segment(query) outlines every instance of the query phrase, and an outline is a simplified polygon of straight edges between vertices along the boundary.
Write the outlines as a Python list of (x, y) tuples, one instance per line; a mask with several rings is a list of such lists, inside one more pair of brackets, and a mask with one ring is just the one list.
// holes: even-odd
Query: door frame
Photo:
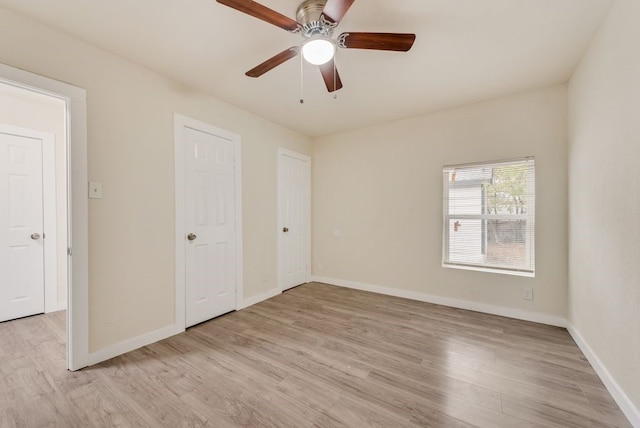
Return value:
[(277, 273), (278, 289), (282, 292), (286, 290), (283, 282), (284, 280), (282, 273), (283, 272), (284, 244), (282, 229), (285, 225), (281, 206), (283, 199), (284, 190), (280, 179), (281, 169), (281, 160), (283, 156), (291, 157), (308, 163), (309, 167), (309, 179), (307, 192), (308, 198), (306, 202), (307, 210), (307, 218), (306, 243), (306, 263), (308, 267), (306, 278), (307, 284), (311, 279), (311, 157), (279, 146), (277, 153), (277, 229), (278, 237), (277, 241), (278, 249)]
[(187, 128), (214, 135), (232, 142), (234, 147), (234, 175), (235, 209), (235, 254), (236, 258), (235, 271), (235, 309), (240, 309), (243, 295), (243, 239), (242, 202), (241, 139), (239, 135), (174, 112), (174, 160), (175, 224), (175, 325), (180, 331), (184, 331), (186, 326), (186, 237), (184, 199), (185, 171), (184, 158), (184, 135), (183, 130)]
[(56, 179), (55, 171), (56, 167), (55, 153), (57, 148), (54, 134), (10, 125), (0, 124), (0, 133), (35, 139), (41, 141), (42, 163), (42, 191), (43, 213), (43, 230), (38, 232), (43, 234), (44, 273), (43, 277), (44, 285), (44, 301), (43, 312), (48, 313), (64, 309), (59, 306), (57, 279), (57, 246)]
[(63, 100), (66, 107), (66, 127), (67, 179), (68, 264), (67, 311), (67, 369), (77, 370), (87, 366), (89, 361), (88, 267), (88, 205), (87, 182), (87, 115), (86, 90), (49, 78), (0, 63), (0, 82)]

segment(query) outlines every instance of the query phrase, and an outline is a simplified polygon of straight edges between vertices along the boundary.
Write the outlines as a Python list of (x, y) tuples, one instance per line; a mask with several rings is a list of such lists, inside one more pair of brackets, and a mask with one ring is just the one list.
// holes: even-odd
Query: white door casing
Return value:
[(25, 131), (22, 135), (7, 133), (0, 133), (0, 200), (4, 209), (0, 210), (0, 322), (44, 312), (44, 240), (42, 170), (42, 139)]
[(278, 281), (282, 291), (310, 281), (310, 194), (310, 174), (311, 162), (310, 157), (279, 147), (278, 155)]
[(176, 219), (176, 324), (188, 327), (231, 311), (237, 308), (242, 282), (242, 254), (240, 172), (240, 140), (239, 136), (198, 121), (175, 114)]
[(67, 367), (71, 370), (77, 370), (90, 364), (88, 333), (88, 211), (87, 200), (87, 127), (86, 90), (77, 87), (0, 63), (0, 80), (5, 83), (60, 99), (65, 102), (67, 114), (67, 141), (58, 143), (66, 145), (67, 161), (68, 190), (67, 194), (68, 212), (68, 240), (69, 250), (67, 306)]

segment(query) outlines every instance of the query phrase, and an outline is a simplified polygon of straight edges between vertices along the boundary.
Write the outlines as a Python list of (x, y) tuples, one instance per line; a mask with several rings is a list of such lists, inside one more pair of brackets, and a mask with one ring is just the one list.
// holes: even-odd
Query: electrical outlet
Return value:
[(525, 300), (533, 300), (533, 289), (530, 287), (523, 287), (522, 292), (522, 298)]

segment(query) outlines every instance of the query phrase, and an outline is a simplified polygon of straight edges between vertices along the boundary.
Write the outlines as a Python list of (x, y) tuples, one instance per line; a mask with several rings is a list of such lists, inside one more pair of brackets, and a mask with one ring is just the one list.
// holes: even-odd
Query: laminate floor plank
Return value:
[(567, 410), (556, 406), (552, 404), (546, 404), (520, 397), (515, 395), (503, 396), (503, 412), (535, 423), (541, 426), (545, 426), (557, 428), (574, 428), (599, 426), (603, 428), (611, 427), (603, 417), (598, 420), (591, 419), (589, 414), (580, 413)]
[(61, 312), (0, 323), (0, 428), (45, 427), (289, 427), (304, 428), (347, 427), (627, 427), (631, 426), (565, 329), (311, 282), (263, 302), (193, 327), (181, 334), (74, 373), (65, 369), (66, 314)]
[(490, 369), (460, 365), (452, 363), (443, 370), (438, 364), (429, 367), (432, 372), (429, 376), (438, 376), (443, 371), (445, 375), (484, 388), (490, 389), (505, 396), (518, 395), (539, 403), (550, 404), (562, 403), (562, 407), (583, 411), (589, 411), (589, 403), (576, 385), (563, 383), (551, 383), (543, 380), (531, 379), (515, 379), (502, 373), (497, 366)]

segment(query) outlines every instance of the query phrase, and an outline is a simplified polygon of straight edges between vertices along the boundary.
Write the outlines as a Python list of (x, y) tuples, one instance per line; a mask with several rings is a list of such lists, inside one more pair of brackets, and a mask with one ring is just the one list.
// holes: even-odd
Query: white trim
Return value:
[(462, 270), (468, 270), (472, 271), (490, 273), (511, 275), (515, 276), (530, 277), (535, 277), (535, 272), (521, 270), (521, 271), (509, 268), (489, 267), (485, 267), (481, 265), (474, 265), (468, 264), (454, 263), (450, 262), (446, 263), (443, 262), (441, 266), (444, 268), (450, 268)]
[(309, 177), (308, 186), (306, 190), (306, 199), (304, 202), (306, 206), (307, 216), (306, 223), (307, 227), (305, 239), (306, 244), (304, 249), (307, 269), (307, 274), (305, 280), (306, 284), (311, 281), (311, 157), (282, 147), (278, 147), (277, 156), (277, 231), (278, 235), (277, 244), (277, 284), (280, 291), (285, 291), (289, 288), (284, 285), (282, 260), (284, 259), (284, 244), (282, 228), (286, 226), (284, 220), (284, 214), (282, 208), (282, 197), (284, 193), (280, 179), (281, 173), (281, 160), (284, 155), (307, 163), (309, 170)]
[(513, 165), (517, 165), (530, 160), (535, 160), (535, 156), (524, 156), (526, 157), (513, 158), (501, 160), (487, 161), (474, 162), (461, 164), (455, 164), (447, 165), (443, 166), (443, 169), (458, 169), (475, 167), (480, 166), (492, 167), (497, 166), (503, 166), (511, 164)]
[(252, 297), (245, 299), (244, 300), (238, 309), (244, 309), (251, 306), (276, 296), (283, 292), (279, 288), (276, 288)]
[(615, 401), (634, 427), (640, 428), (640, 409), (637, 408), (615, 380), (606, 367), (598, 357), (574, 325), (570, 323), (567, 328), (571, 336), (580, 349), (596, 372), (603, 383)]
[(86, 91), (80, 88), (0, 63), (0, 81), (64, 100), (66, 105), (67, 129), (66, 134), (67, 168), (68, 236), (68, 246), (73, 249), (73, 256), (68, 257), (69, 267), (67, 300), (67, 367), (71, 370), (76, 370), (88, 365), (89, 348), (88, 325), (88, 210), (86, 186), (87, 180), (87, 122)]
[(242, 199), (243, 195), (242, 186), (242, 161), (241, 138), (238, 134), (226, 133), (234, 140), (234, 161), (235, 175), (234, 179), (235, 183), (235, 209), (236, 229), (235, 233), (236, 241), (236, 305), (236, 310), (240, 306), (244, 296), (244, 290), (243, 286), (244, 282), (243, 276), (244, 270), (243, 231), (243, 220)]
[(234, 143), (234, 165), (235, 207), (236, 229), (235, 233), (236, 261), (235, 271), (236, 285), (235, 308), (240, 309), (243, 292), (243, 245), (242, 188), (241, 137), (236, 134), (179, 114), (174, 112), (174, 167), (175, 221), (175, 327), (180, 331), (184, 331), (186, 327), (186, 293), (185, 268), (186, 258), (185, 243), (184, 182), (183, 128), (189, 128), (224, 138)]
[(43, 146), (43, 226), (45, 262), (44, 268), (45, 278), (45, 313), (53, 312), (66, 309), (66, 304), (60, 304), (60, 300), (58, 294), (58, 282), (57, 273), (58, 269), (57, 250), (57, 215), (56, 208), (57, 204), (56, 189), (56, 161), (55, 157), (56, 149), (56, 142), (54, 134), (48, 133), (46, 137), (42, 138)]
[(507, 317), (521, 320), (535, 322), (560, 327), (566, 327), (567, 323), (566, 319), (562, 317), (510, 308), (463, 300), (398, 289), (346, 280), (326, 277), (313, 276), (312, 281), (317, 282), (381, 294), (404, 298), (451, 307)]
[(181, 333), (185, 330), (176, 325), (171, 325), (118, 343), (107, 347), (92, 353), (88, 357), (88, 365), (94, 365), (142, 347), (165, 339), (177, 334)]
[(184, 164), (183, 141), (183, 135), (182, 131), (184, 127), (181, 115), (174, 114), (174, 183), (175, 205), (175, 285), (175, 324), (181, 331), (185, 331), (186, 327), (186, 310), (185, 306), (186, 292), (186, 271), (185, 267), (186, 255), (186, 251), (184, 243), (184, 237), (185, 233), (184, 226), (185, 222), (184, 205)]

